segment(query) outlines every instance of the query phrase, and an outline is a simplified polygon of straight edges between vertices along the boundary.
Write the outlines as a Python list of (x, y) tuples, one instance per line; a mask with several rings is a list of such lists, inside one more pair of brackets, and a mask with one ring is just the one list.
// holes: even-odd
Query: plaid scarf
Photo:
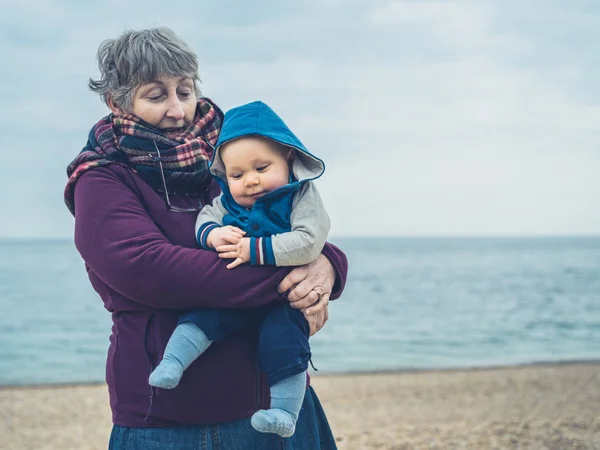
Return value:
[(64, 200), (69, 210), (74, 214), (74, 190), (76, 182), (83, 173), (94, 168), (116, 163), (127, 166), (135, 171), (157, 191), (163, 191), (160, 175), (156, 147), (160, 150), (162, 164), (169, 193), (193, 195), (198, 195), (204, 192), (212, 178), (208, 168), (221, 127), (223, 119), (223, 114), (219, 107), (207, 98), (199, 98), (194, 119), (190, 126), (175, 136), (166, 137), (161, 131), (147, 124), (136, 116), (131, 114), (120, 116), (109, 115), (100, 120), (90, 131), (87, 144), (67, 168), (68, 181), (64, 193)]

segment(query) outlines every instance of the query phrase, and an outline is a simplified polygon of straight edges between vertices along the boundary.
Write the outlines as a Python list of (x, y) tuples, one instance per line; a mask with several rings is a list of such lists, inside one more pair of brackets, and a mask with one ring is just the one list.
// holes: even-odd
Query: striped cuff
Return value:
[(197, 234), (197, 241), (200, 246), (205, 249), (211, 249), (206, 242), (208, 235), (213, 229), (220, 227), (220, 225), (214, 222), (208, 222), (199, 227)]
[(252, 237), (250, 240), (250, 265), (276, 265), (275, 259), (272, 247), (271, 239), (270, 237), (260, 238), (256, 238)]

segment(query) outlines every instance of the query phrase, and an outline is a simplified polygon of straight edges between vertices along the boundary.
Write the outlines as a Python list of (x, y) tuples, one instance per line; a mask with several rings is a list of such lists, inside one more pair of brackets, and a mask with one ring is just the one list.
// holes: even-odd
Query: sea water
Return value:
[[(331, 240), (346, 252), (350, 263), (348, 280), (342, 298), (330, 304), (330, 319), (325, 328), (311, 339), (314, 365), (323, 373), (493, 366), (546, 362), (600, 359), (600, 237), (563, 238), (341, 238)], [(82, 260), (70, 241), (0, 241), (0, 385), (102, 382), (111, 324), (110, 316), (89, 283)]]

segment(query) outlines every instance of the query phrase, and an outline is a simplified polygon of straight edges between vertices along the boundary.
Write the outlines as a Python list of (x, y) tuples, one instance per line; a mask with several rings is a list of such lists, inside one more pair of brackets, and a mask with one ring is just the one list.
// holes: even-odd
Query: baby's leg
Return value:
[(301, 312), (292, 308), (287, 304), (283, 304), (270, 311), (265, 318), (261, 327), (259, 342), (259, 359), (262, 370), (267, 373), (269, 380), (271, 399), (270, 409), (257, 411), (252, 417), (251, 424), (258, 431), (268, 433), (276, 433), (283, 437), (289, 437), (294, 434), (296, 422), (305, 396), (306, 388), (306, 372), (310, 355), (310, 349), (308, 341), (309, 331), (309, 326)]
[(276, 433), (283, 437), (289, 437), (294, 434), (296, 423), (306, 392), (306, 371), (285, 379), (272, 386), (270, 390), (271, 400), (270, 410), (260, 410), (253, 415), (251, 419), (251, 424), (257, 431), (267, 433)]
[(260, 308), (251, 308), (238, 310), (206, 309), (187, 312), (180, 317), (178, 326), (169, 340), (164, 353), (163, 359), (150, 376), (149, 383), (150, 385), (167, 389), (172, 389), (178, 385), (184, 372), (194, 360), (198, 358), (214, 342), (220, 342), (235, 332), (246, 329), (256, 329), (264, 313), (260, 313)]
[(150, 375), (149, 382), (150, 385), (166, 389), (172, 389), (178, 385), (184, 372), (194, 360), (198, 358), (210, 345), (212, 342), (198, 326), (190, 322), (185, 322), (178, 325), (169, 340), (167, 345), (161, 362)]

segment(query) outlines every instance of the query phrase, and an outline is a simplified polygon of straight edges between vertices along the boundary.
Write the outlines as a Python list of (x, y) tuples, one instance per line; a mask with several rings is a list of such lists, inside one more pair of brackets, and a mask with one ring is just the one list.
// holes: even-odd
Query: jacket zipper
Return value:
[[(148, 365), (148, 378), (154, 369), (153, 357), (148, 350), (147, 346), (148, 332), (151, 324), (150, 323), (154, 317), (152, 314), (148, 319), (146, 323), (144, 334), (144, 348)], [(144, 421), (147, 421), (153, 406), (153, 401), (156, 394), (156, 387), (149, 385), (149, 404)], [(156, 336), (152, 336), (156, 340)]]

